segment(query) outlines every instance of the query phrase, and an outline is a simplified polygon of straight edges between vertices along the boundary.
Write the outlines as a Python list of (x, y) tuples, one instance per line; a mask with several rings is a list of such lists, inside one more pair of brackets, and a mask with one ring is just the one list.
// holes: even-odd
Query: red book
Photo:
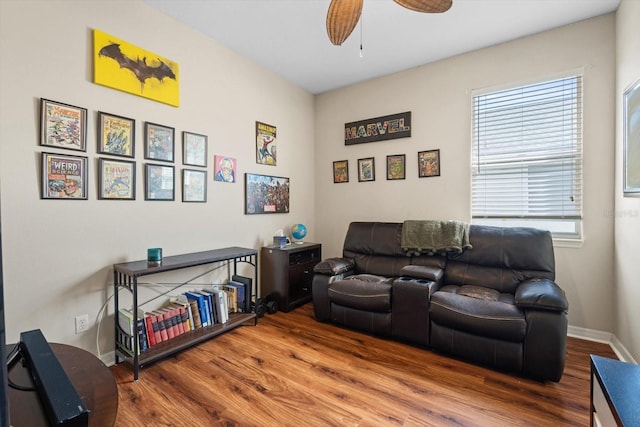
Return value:
[(157, 323), (159, 331), (159, 333), (161, 337), (161, 341), (166, 341), (170, 338), (168, 338), (167, 327), (166, 323), (164, 320), (164, 316), (162, 312), (158, 311), (154, 311), (153, 314), (156, 315)]
[(148, 346), (152, 346), (156, 344), (153, 328), (151, 315), (148, 312), (145, 317), (146, 330), (147, 336)]
[(175, 315), (175, 319), (177, 326), (178, 334), (182, 334), (185, 332), (181, 310), (182, 306), (181, 308), (179, 305), (173, 305), (173, 310)]
[(171, 311), (163, 308), (162, 312), (164, 320), (166, 327), (165, 329), (167, 333), (168, 339), (172, 339), (176, 336), (175, 331), (176, 331), (175, 326), (173, 322), (173, 315)]

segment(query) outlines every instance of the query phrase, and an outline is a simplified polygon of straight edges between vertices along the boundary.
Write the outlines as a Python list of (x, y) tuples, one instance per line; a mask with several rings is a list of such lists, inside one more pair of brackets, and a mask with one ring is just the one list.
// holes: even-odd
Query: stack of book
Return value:
[[(134, 339), (138, 339), (138, 354), (153, 346), (199, 328), (227, 323), (230, 313), (243, 312), (245, 305), (245, 286), (250, 285), (249, 281), (229, 280), (225, 285), (212, 285), (208, 288), (196, 290), (191, 290), (170, 299), (167, 305), (157, 310), (148, 312), (138, 309), (138, 327), (134, 328), (134, 318), (132, 309), (120, 309), (118, 314), (119, 340), (119, 348), (130, 356), (134, 356)], [(233, 279), (244, 279), (239, 276), (233, 276)]]

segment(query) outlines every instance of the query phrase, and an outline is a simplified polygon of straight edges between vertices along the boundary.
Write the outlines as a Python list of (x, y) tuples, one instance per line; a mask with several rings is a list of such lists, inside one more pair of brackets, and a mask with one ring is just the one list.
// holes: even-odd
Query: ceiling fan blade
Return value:
[(363, 4), (363, 0), (332, 0), (328, 10), (326, 22), (327, 32), (331, 43), (335, 45), (340, 45), (349, 37), (356, 25), (361, 15)]
[(393, 0), (398, 4), (408, 9), (420, 12), (431, 13), (441, 13), (446, 11), (450, 9), (452, 5), (452, 0)]

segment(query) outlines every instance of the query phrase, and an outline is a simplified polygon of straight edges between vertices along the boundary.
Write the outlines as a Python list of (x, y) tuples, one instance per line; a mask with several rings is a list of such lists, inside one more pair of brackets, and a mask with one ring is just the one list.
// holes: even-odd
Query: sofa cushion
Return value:
[(435, 267), (415, 265), (410, 265), (403, 267), (400, 271), (400, 276), (407, 276), (415, 278), (424, 279), (434, 281), (439, 281), (442, 277), (444, 273), (442, 269)]
[(429, 312), (432, 321), (443, 326), (465, 332), (512, 342), (523, 342), (526, 331), (526, 319), (523, 311), (514, 304), (514, 299), (512, 294), (501, 293), (493, 289), (476, 286), (466, 286), (446, 285), (432, 295)]
[(365, 274), (351, 276), (345, 279), (336, 281), (330, 284), (328, 291), (329, 300), (333, 303), (344, 306), (367, 311), (386, 312), (391, 312), (391, 279), (380, 276)]

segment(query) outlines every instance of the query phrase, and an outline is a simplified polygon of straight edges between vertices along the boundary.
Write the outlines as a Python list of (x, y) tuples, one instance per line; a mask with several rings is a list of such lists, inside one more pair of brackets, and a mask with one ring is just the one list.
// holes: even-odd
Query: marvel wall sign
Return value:
[(369, 119), (348, 123), (345, 124), (345, 145), (351, 145), (370, 142), (409, 137), (411, 136), (411, 112), (405, 112), (396, 114)]

